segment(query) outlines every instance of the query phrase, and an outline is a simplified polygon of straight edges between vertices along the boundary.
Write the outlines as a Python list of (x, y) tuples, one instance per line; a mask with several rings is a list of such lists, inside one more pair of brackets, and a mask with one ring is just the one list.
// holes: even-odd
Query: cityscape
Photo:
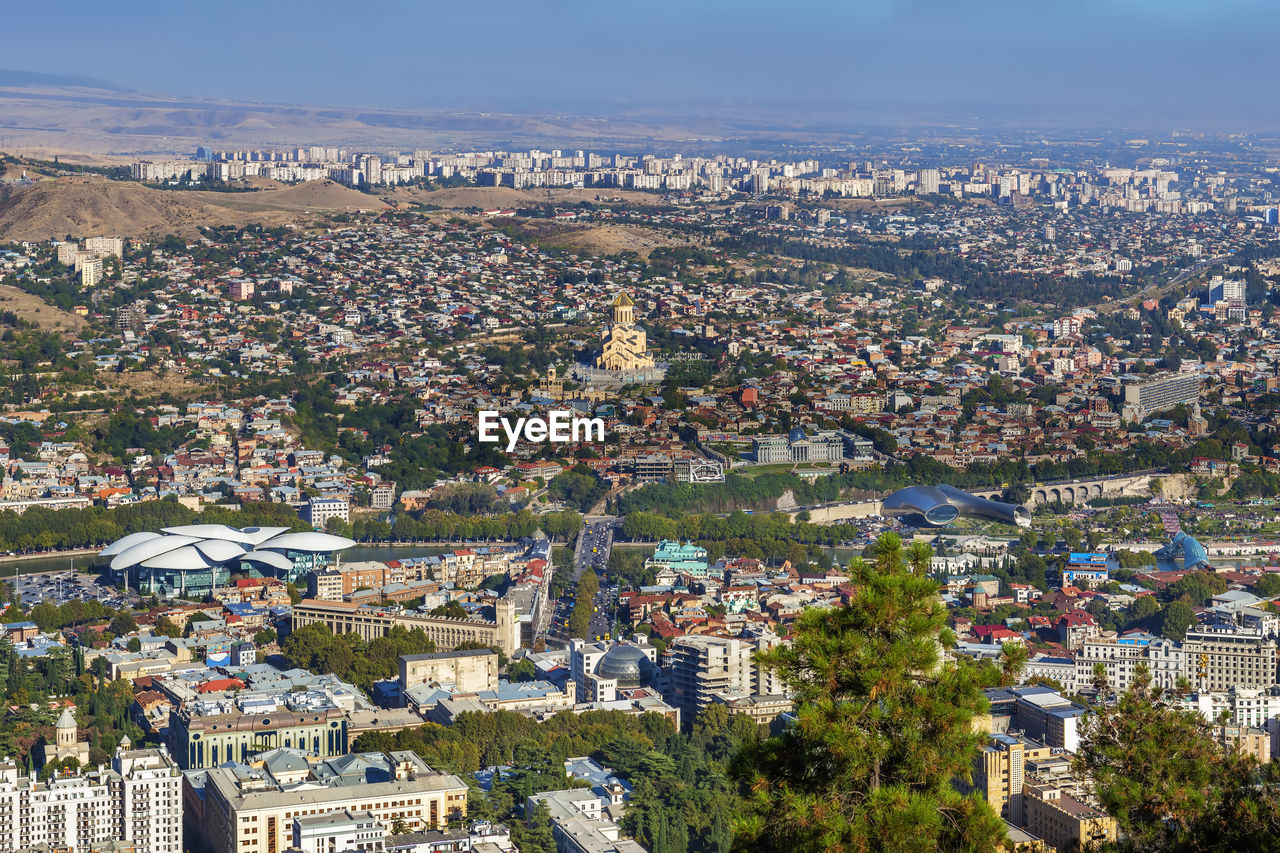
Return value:
[[(502, 1), (486, 12), (368, 9), (381, 43), (344, 44), (341, 8), (325, 2), (269, 36), (239, 28), (211, 44), (171, 9), (131, 18), (81, 8), (57, 45), (11, 43), (14, 69), (0, 73), (0, 853), (736, 853), (740, 851), (1260, 851), (1280, 848), (1280, 123), (1261, 81), (1280, 15), (1249, 0), (1210, 13), (1192, 4), (1026, 11), (1039, 46), (971, 56), (1011, 12), (997, 0), (967, 12), (892, 0), (863, 8), (671, 8), (657, 0), (637, 17), (575, 6), (557, 21)], [(1170, 67), (1159, 82), (1133, 57), (1220, 37), (1241, 46), (1237, 68)], [(899, 57), (875, 36), (837, 65), (826, 54), (852, 31), (912, 33), (917, 56)], [(1099, 35), (1097, 57), (1073, 53), (1085, 31), (1116, 25), (1133, 41)], [(227, 6), (265, 26), (260, 8)]]

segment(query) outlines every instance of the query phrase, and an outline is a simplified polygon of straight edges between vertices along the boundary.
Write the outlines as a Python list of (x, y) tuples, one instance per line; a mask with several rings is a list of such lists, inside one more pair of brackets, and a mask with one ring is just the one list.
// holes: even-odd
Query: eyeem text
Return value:
[(507, 452), (512, 452), (521, 439), (531, 443), (576, 443), (586, 441), (604, 442), (605, 427), (603, 418), (588, 418), (576, 416), (574, 412), (566, 410), (553, 410), (548, 413), (549, 418), (534, 417), (510, 419), (493, 410), (479, 411), (478, 440), (482, 443), (500, 443), (505, 435)]

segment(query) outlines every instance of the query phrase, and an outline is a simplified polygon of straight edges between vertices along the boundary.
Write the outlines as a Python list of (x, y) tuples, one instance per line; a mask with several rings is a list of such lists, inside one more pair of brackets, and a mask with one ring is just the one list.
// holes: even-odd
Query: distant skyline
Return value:
[(654, 1), (628, 5), (597, 2), (441, 4), (384, 0), (355, 4), (318, 0), (298, 6), (229, 1), (198, 8), (153, 0), (108, 5), (75, 0), (55, 10), (29, 3), (7, 10), (4, 67), (37, 72), (87, 76), (138, 90), (210, 99), (402, 109), (664, 116), (731, 114), (775, 127), (789, 120), (821, 120), (835, 125), (882, 116), (887, 124), (983, 121), (1251, 131), (1280, 129), (1280, 109), (1274, 96), (1280, 8), (1263, 0), (1080, 0), (1050, 4), (1031, 0), (863, 0), (859, 2), (738, 3)]

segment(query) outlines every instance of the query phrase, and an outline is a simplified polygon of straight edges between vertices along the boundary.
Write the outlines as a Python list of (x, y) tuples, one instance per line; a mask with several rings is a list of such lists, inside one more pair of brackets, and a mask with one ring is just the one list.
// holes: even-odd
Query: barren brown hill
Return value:
[(363, 210), (376, 211), (386, 209), (389, 205), (379, 197), (367, 194), (326, 179), (321, 179), (283, 188), (244, 193), (195, 192), (196, 196), (202, 201), (212, 205), (249, 213), (324, 211), (353, 212)]
[(501, 221), (505, 228), (509, 228), (522, 239), (549, 249), (560, 249), (587, 255), (606, 256), (632, 251), (647, 260), (653, 250), (661, 248), (693, 245), (683, 236), (640, 225), (599, 225), (553, 222), (542, 219), (509, 219)]
[(581, 252), (604, 256), (619, 254), (623, 252), (633, 252), (647, 259), (655, 248), (691, 245), (686, 239), (641, 226), (625, 225), (605, 225), (594, 227), (571, 229), (557, 235), (552, 239), (553, 243)]
[(297, 220), (301, 214), (313, 211), (334, 211), (381, 210), (389, 206), (381, 199), (324, 179), (294, 186), (239, 193), (155, 189), (131, 182), (79, 176), (40, 181), (0, 201), (0, 241), (57, 239), (69, 234), (76, 238), (98, 235), (153, 238), (172, 233), (191, 238), (202, 225), (242, 225), (254, 222), (275, 225)]
[(190, 193), (156, 190), (132, 183), (111, 181), (101, 177), (66, 177), (38, 182), (15, 193), (0, 203), (0, 241), (56, 239), (70, 234), (74, 237), (105, 235), (136, 237), (169, 233), (192, 234), (200, 225), (233, 224), (245, 217), (231, 210), (207, 204)]
[(46, 331), (75, 332), (87, 324), (82, 317), (55, 307), (36, 296), (14, 287), (0, 284), (0, 311), (12, 311), (22, 320), (33, 323)]

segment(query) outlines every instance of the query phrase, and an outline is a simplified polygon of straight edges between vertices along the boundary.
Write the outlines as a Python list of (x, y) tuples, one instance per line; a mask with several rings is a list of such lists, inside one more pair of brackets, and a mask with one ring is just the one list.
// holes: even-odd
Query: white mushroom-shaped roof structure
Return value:
[(285, 552), (332, 553), (353, 546), (356, 542), (347, 538), (319, 532), (291, 532), (287, 527), (248, 527), (240, 529), (218, 524), (194, 524), (164, 528), (159, 532), (139, 532), (126, 535), (101, 551), (99, 556), (110, 557), (110, 569), (125, 570), (135, 567), (179, 571), (196, 570), (246, 561), (280, 572), (292, 571), (294, 565)]
[(331, 553), (354, 546), (355, 540), (322, 532), (296, 532), (279, 534), (257, 545), (259, 550), (288, 550), (321, 553)]

